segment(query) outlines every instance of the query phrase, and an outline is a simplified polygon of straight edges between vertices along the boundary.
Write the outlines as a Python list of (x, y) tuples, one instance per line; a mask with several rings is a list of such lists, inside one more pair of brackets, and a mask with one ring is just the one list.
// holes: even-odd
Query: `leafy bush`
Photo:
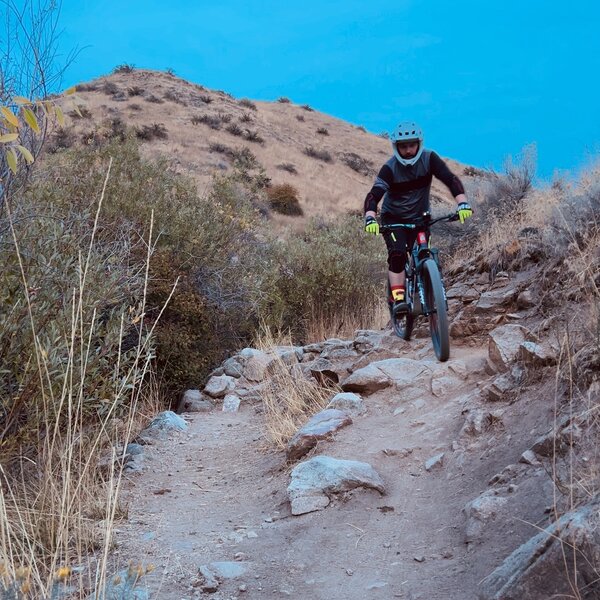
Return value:
[(317, 134), (328, 136), (329, 134), (328, 130), (326, 129), (327, 128), (321, 127), (316, 130)]
[(486, 175), (485, 171), (472, 166), (468, 166), (463, 169), (463, 173), (465, 176), (472, 177), (482, 177)]
[(315, 158), (324, 162), (331, 163), (333, 162), (333, 158), (330, 153), (326, 150), (322, 149), (322, 150), (317, 149), (312, 146), (308, 146), (303, 151), (306, 155), (312, 158)]
[(366, 128), (363, 126), (357, 126), (357, 129), (362, 132), (366, 132)]
[(279, 97), (277, 100), (277, 102), (282, 103), (291, 103), (291, 101), (289, 98), (285, 97)]
[(272, 279), (266, 282), (265, 288), (268, 295), (264, 320), (284, 330), (289, 328), (298, 342), (306, 341), (308, 332), (314, 322), (333, 322), (343, 314), (351, 325), (367, 324), (372, 318), (371, 308), (375, 307), (382, 293), (385, 268), (385, 256), (384, 249), (379, 240), (372, 240), (356, 234), (362, 228), (362, 219), (346, 217), (333, 224), (315, 221), (308, 226), (304, 234), (275, 244), (270, 259), (272, 270), (268, 273)]
[(257, 108), (256, 104), (252, 101), (246, 98), (241, 98), (238, 102), (240, 105), (246, 108), (256, 111), (258, 109)]
[(239, 118), (240, 122), (245, 123), (249, 123), (253, 121), (253, 120), (252, 116), (248, 113), (243, 113), (241, 117)]
[(298, 172), (295, 166), (291, 163), (281, 163), (276, 166), (277, 169), (285, 171), (292, 174), (297, 174)]
[(201, 94), (197, 96), (198, 100), (205, 104), (209, 104), (213, 102), (213, 100), (209, 95), (205, 94)]
[(302, 106), (301, 104), (301, 108), (309, 112), (313, 112), (314, 110), (311, 106), (307, 104), (303, 104)]
[(293, 186), (289, 184), (279, 184), (268, 188), (266, 190), (270, 205), (274, 211), (283, 214), (293, 216), (300, 216), (304, 213), (299, 202), (298, 190)]

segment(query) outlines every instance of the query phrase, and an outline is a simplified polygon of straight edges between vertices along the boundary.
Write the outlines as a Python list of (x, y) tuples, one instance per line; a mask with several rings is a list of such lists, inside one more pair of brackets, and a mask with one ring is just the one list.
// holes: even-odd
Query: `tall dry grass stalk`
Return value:
[(264, 414), (267, 440), (278, 449), (284, 449), (288, 441), (308, 418), (323, 409), (337, 390), (320, 386), (314, 379), (309, 379), (303, 376), (297, 365), (288, 365), (277, 353), (277, 347), (293, 347), (290, 335), (280, 332), (274, 333), (264, 324), (256, 336), (255, 347), (271, 355), (273, 359), (270, 365), (268, 378), (260, 393)]
[(319, 341), (333, 338), (352, 339), (357, 329), (371, 329), (375, 330), (384, 329), (389, 324), (389, 312), (384, 294), (384, 287), (382, 284), (382, 294), (373, 305), (354, 307), (345, 306), (338, 312), (332, 315), (325, 315), (317, 307), (313, 307), (312, 315), (308, 320), (306, 328), (307, 339), (311, 341)]
[[(137, 315), (132, 315), (139, 332), (134, 360), (122, 368), (122, 346), (114, 358), (115, 384), (112, 397), (105, 399), (105, 411), (97, 422), (90, 424), (84, 413), (84, 402), (93, 391), (85, 375), (99, 316), (85, 307), (86, 283), (98, 221), (112, 165), (112, 160), (107, 170), (87, 254), (80, 254), (78, 261), (79, 280), (70, 297), (71, 315), (70, 330), (56, 344), (65, 343), (67, 357), (60, 374), (49, 368), (47, 353), (38, 337), (28, 282), (8, 203), (7, 207), (14, 245), (21, 269), (22, 282), (29, 308), (29, 319), (35, 345), (34, 352), (42, 397), (43, 427), (39, 437), (36, 459), (22, 458), (20, 464), (4, 468), (0, 464), (0, 597), (54, 599), (62, 596), (67, 590), (82, 598), (95, 589), (97, 597), (101, 597), (106, 583), (115, 522), (127, 512), (119, 501), (122, 483), (122, 469), (126, 446), (139, 424), (139, 415), (158, 401), (146, 383), (151, 373), (152, 350), (150, 345), (155, 324), (144, 334), (146, 286)], [(147, 246), (146, 283), (150, 257), (152, 253), (153, 219), (152, 215)], [(59, 376), (64, 383), (57, 398), (52, 382)], [(115, 416), (118, 405), (128, 407), (125, 415)], [(121, 317), (121, 340), (128, 324)]]

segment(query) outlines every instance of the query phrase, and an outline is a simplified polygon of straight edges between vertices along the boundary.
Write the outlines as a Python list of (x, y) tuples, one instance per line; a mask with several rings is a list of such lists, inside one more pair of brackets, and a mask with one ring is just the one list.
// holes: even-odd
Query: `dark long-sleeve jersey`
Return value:
[(413, 165), (407, 166), (403, 165), (393, 156), (382, 166), (372, 188), (367, 195), (364, 204), (364, 212), (371, 211), (376, 212), (379, 201), (383, 198), (381, 215), (387, 214), (401, 220), (409, 222), (419, 220), (425, 213), (430, 211), (430, 190), (433, 175), (447, 186), (454, 197), (464, 193), (464, 188), (459, 178), (452, 173), (444, 161), (433, 151), (424, 149), (418, 161)]

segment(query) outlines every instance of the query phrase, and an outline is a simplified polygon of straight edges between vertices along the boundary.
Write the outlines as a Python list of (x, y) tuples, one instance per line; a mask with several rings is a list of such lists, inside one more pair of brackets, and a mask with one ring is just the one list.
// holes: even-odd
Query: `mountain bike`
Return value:
[[(434, 224), (443, 221), (455, 221), (459, 219), (457, 212), (434, 219), (426, 218), (420, 223), (385, 225), (380, 226), (380, 233), (391, 233), (398, 228), (414, 229), (418, 230), (416, 240), (411, 251), (407, 253), (407, 260), (405, 268), (406, 282), (405, 303), (407, 310), (400, 310), (390, 304), (390, 316), (394, 333), (405, 340), (410, 340), (415, 321), (421, 315), (428, 318), (431, 336), (436, 357), (443, 362), (448, 360), (450, 351), (448, 318), (446, 294), (439, 264), (438, 249), (431, 246), (429, 231)], [(391, 297), (389, 279), (387, 289), (387, 298)]]

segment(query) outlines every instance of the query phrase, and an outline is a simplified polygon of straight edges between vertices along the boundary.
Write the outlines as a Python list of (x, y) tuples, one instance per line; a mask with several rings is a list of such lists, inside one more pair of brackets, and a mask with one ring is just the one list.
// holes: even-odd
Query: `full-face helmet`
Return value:
[[(396, 158), (401, 164), (406, 166), (413, 165), (417, 162), (420, 157), (423, 150), (423, 142), (424, 138), (422, 130), (416, 123), (410, 121), (406, 121), (400, 123), (393, 131), (390, 136), (394, 154)], [(408, 142), (418, 142), (418, 148), (415, 155), (406, 158), (401, 155), (399, 150), (398, 145), (407, 143)]]

